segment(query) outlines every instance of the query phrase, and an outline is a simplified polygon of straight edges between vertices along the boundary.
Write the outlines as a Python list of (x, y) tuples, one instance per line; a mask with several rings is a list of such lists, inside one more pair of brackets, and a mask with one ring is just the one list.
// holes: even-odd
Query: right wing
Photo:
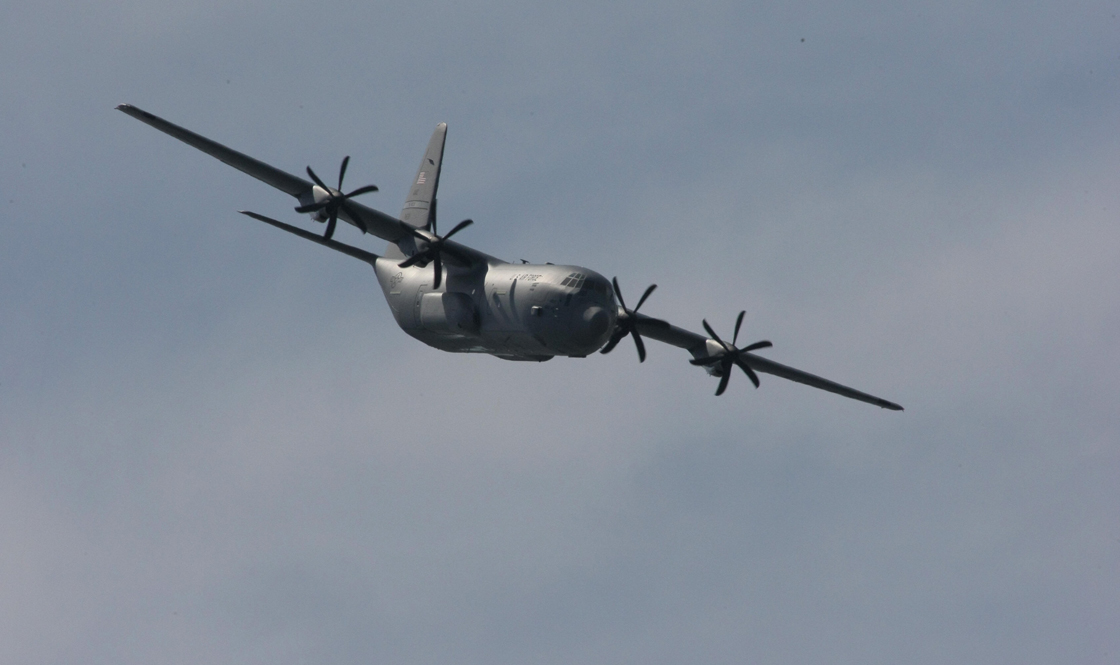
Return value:
[[(903, 407), (894, 403), (794, 368), (789, 367), (752, 353), (744, 353), (741, 358), (755, 371), (770, 374), (849, 398), (878, 406), (885, 409), (902, 411)], [(647, 323), (652, 318), (636, 312), (636, 325), (639, 333), (644, 337), (656, 340), (688, 350), (696, 358), (708, 355), (709, 338), (678, 327)]]
[[(237, 169), (297, 198), (302, 206), (315, 202), (312, 193), (313, 183), (264, 163), (129, 104), (120, 104), (117, 109), (179, 140), (208, 154)], [(361, 218), (352, 220), (346, 210), (340, 211), (339, 217), (359, 228), (365, 227), (371, 233), (390, 242), (396, 242), (410, 235), (401, 226), (400, 220), (349, 199), (345, 206)]]

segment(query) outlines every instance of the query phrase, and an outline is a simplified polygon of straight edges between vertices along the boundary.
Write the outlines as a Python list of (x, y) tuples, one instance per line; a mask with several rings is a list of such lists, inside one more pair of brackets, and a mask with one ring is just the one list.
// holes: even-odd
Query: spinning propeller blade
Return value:
[(432, 237), (420, 233), (417, 229), (401, 222), (401, 226), (409, 234), (426, 243), (426, 247), (397, 265), (403, 269), (418, 264), (434, 263), (435, 272), (432, 289), (438, 289), (442, 280), (442, 255), (445, 251), (455, 256), (454, 252), (443, 245), (446, 241), (461, 230), (474, 223), (472, 219), (465, 219), (458, 224), (448, 233), (442, 237), (437, 234), (434, 217), (432, 223)]
[(735, 347), (745, 314), (745, 310), (740, 312), (736, 320), (732, 342), (728, 344), (722, 340), (706, 320), (702, 321), (703, 326), (713, 340), (721, 346), (723, 350), (713, 355), (697, 358), (690, 361), (693, 366), (719, 366), (721, 374), (720, 382), (715, 395), (722, 395), (728, 384), (731, 371), (733, 366), (738, 366), (748, 377), (757, 389), (760, 385), (760, 381), (756, 373), (743, 358), (743, 354), (759, 349), (771, 347), (773, 343), (765, 340), (753, 343), (741, 349)]
[(327, 227), (323, 238), (330, 239), (333, 235), (340, 210), (344, 210), (365, 234), (368, 230), (360, 217), (352, 212), (346, 205), (347, 199), (367, 193), (378, 191), (378, 187), (374, 185), (364, 186), (346, 194), (342, 193), (342, 183), (351, 157), (345, 155), (339, 170), (338, 186), (335, 190), (327, 186), (317, 175), (309, 165), (306, 169), (309, 177), (322, 189), (328, 193), (327, 198), (317, 202), (295, 208), (297, 213), (311, 213), (325, 209), (327, 213)]
[[(646, 355), (644, 343), (640, 334), (637, 329), (637, 312), (658, 285), (653, 284), (648, 287), (633, 310), (627, 308), (616, 277), (612, 279), (613, 287), (623, 311), (617, 318), (615, 330), (607, 343), (600, 352), (606, 354), (613, 350), (624, 336), (630, 335), (634, 339), (640, 362), (644, 362)], [(668, 322), (648, 317), (642, 320), (643, 324), (665, 327), (669, 327)]]

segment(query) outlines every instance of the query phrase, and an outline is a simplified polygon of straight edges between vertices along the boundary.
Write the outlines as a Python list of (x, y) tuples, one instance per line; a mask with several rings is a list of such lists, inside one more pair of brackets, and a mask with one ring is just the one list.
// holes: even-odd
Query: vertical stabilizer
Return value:
[(447, 128), (446, 123), (439, 123), (432, 135), (416, 175), (410, 187), (408, 196), (400, 217), (405, 223), (418, 228), (430, 228), (431, 221), (435, 218), (436, 208), (436, 199)]

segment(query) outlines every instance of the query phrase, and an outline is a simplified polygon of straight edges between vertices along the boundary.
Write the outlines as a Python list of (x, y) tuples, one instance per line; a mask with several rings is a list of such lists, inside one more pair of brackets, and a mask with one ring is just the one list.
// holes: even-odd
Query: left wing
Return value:
[[(902, 411), (903, 407), (894, 403), (797, 369), (789, 367), (746, 351), (739, 356), (755, 371), (777, 376), (849, 398), (878, 406), (885, 409)], [(644, 337), (656, 340), (688, 350), (696, 358), (708, 355), (709, 338), (678, 327), (652, 323), (655, 319), (639, 313), (635, 313), (637, 331)]]
[[(314, 183), (276, 168), (129, 104), (120, 104), (117, 109), (213, 157), (298, 199), (302, 207), (315, 203), (313, 192)], [(345, 206), (338, 211), (338, 217), (361, 229), (392, 243), (398, 243), (403, 240), (407, 246), (415, 247), (414, 234), (400, 219), (363, 205), (351, 199), (347, 199)], [(506, 262), (454, 241), (448, 241), (443, 245), (451, 263), (468, 267)], [(437, 170), (428, 190), (433, 214), (435, 189), (438, 179), (438, 161), (441, 157), (446, 126), (441, 124), (432, 138), (425, 159), (431, 158)], [(310, 233), (268, 218), (263, 219), (254, 213), (254, 217), (272, 225), (323, 245), (364, 260), (368, 259), (341, 248), (348, 246), (332, 241), (328, 238), (313, 239)], [(422, 172), (418, 179), (425, 179)]]
[[(298, 199), (303, 206), (315, 203), (312, 191), (314, 183), (281, 170), (209, 139), (129, 104), (120, 104), (117, 109), (175, 138), (212, 156), (229, 165)], [(345, 209), (340, 211), (338, 217), (389, 242), (396, 242), (411, 235), (401, 227), (401, 220), (348, 199)], [(352, 211), (358, 219), (353, 219), (348, 211)]]

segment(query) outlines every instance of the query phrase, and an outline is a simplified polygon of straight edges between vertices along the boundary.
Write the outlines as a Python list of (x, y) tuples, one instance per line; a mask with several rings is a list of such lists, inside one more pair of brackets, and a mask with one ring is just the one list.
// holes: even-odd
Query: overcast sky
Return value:
[[(0, 661), (7, 663), (1116, 663), (1120, 657), (1120, 30), (1118, 2), (519, 3), (196, 2), (8, 2), (0, 28)], [(351, 154), (348, 185), (379, 184), (363, 202), (395, 215), (435, 123), (450, 123), (439, 202), (445, 226), (468, 216), (477, 223), (456, 238), (504, 259), (578, 264), (618, 278), (632, 300), (651, 282), (661, 286), (642, 310), (697, 331), (703, 318), (729, 334), (738, 310), (747, 309), (743, 339), (772, 339), (768, 357), (904, 404), (898, 414), (763, 375), (760, 390), (738, 374), (723, 397), (681, 350), (651, 342), (645, 365), (626, 341), (611, 355), (528, 364), (433, 351), (397, 330), (368, 266), (235, 214), (245, 208), (309, 227), (289, 197), (114, 110), (127, 101), (286, 170), (331, 173)], [(336, 237), (380, 253), (384, 244), (347, 226)]]

